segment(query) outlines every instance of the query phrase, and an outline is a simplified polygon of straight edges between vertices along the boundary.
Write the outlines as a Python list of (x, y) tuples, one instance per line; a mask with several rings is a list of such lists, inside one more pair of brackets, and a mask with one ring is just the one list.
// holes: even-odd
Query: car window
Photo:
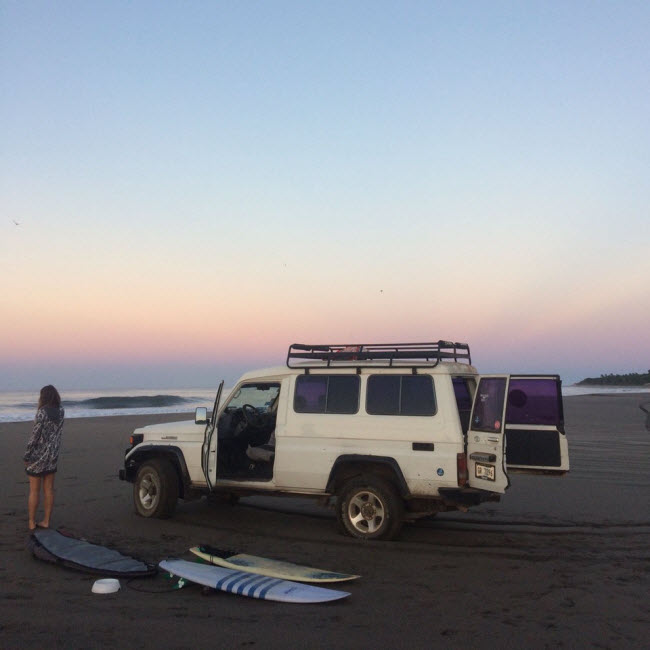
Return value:
[(358, 412), (359, 400), (359, 391), (360, 381), (358, 375), (301, 375), (297, 377), (294, 398), (294, 410), (299, 413), (310, 413), (349, 414)]
[(506, 385), (506, 379), (502, 378), (481, 378), (476, 395), (472, 420), (472, 429), (475, 430), (500, 433), (502, 428), (502, 414)]
[(226, 408), (229, 409), (241, 408), (244, 404), (249, 404), (261, 411), (266, 411), (272, 405), (280, 390), (280, 383), (256, 383), (254, 384), (246, 384), (239, 387), (231, 396), (228, 401)]
[(436, 414), (436, 403), (432, 377), (428, 375), (414, 375), (370, 375), (368, 381), (366, 403), (366, 410), (369, 414), (378, 415), (429, 416)]
[(467, 378), (455, 377), (452, 379), (455, 397), (460, 420), (463, 433), (467, 433), (471, 414), (472, 402), (472, 398)]
[(466, 378), (460, 377), (454, 377), (452, 380), (457, 405), (459, 410), (471, 410), (472, 404), (472, 398)]
[(506, 415), (506, 422), (510, 424), (551, 425), (560, 426), (562, 418), (561, 411), (561, 397), (557, 381), (553, 378), (512, 378), (510, 382)]

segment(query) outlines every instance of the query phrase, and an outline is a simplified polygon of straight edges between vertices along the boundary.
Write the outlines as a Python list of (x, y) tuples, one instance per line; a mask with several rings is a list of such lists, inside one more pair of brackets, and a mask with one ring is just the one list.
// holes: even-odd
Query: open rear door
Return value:
[(528, 473), (564, 474), (569, 471), (568, 445), (564, 427), (563, 409), (560, 377), (556, 375), (511, 375), (509, 385), (506, 414), (506, 464), (508, 471)]
[(474, 488), (500, 493), (504, 493), (510, 484), (505, 467), (505, 412), (510, 378), (506, 375), (481, 375), (475, 395), (470, 424), (467, 435), (467, 454), (469, 485)]

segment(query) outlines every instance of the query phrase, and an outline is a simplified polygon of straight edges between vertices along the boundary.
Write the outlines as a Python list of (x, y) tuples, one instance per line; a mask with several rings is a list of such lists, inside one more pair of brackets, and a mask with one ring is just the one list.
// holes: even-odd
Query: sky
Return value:
[(51, 382), (63, 389), (210, 387), (252, 368), (284, 364), (289, 343), (366, 343), (452, 340), (470, 343), (474, 363), (481, 372), (559, 372), (567, 382), (611, 372), (647, 372), (650, 360), (650, 5), (646, 1), (469, 2), (234, 2), (45, 2), (0, 1), (0, 390), (32, 389)]

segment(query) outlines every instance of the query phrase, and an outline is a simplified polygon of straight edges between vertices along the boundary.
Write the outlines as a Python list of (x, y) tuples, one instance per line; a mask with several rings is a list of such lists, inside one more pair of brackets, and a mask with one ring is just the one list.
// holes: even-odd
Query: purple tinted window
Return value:
[(467, 380), (461, 377), (454, 377), (452, 380), (457, 407), (463, 433), (467, 433), (469, 426), (472, 404), (472, 399)]
[(355, 375), (304, 375), (297, 378), (294, 400), (294, 411), (302, 413), (354, 413), (358, 411), (360, 379)]
[(333, 375), (329, 377), (326, 410), (327, 413), (339, 413), (348, 414), (357, 413), (359, 406), (359, 392), (360, 380), (358, 376), (338, 375)]
[(471, 410), (472, 401), (467, 382), (463, 377), (454, 377), (452, 380), (457, 405), (459, 410)]
[(400, 404), (401, 377), (396, 375), (375, 375), (369, 377), (367, 386), (366, 409), (369, 414), (380, 415), (395, 415), (399, 414)]
[(561, 400), (557, 380), (553, 378), (512, 378), (510, 382), (506, 415), (507, 424), (540, 425), (560, 426), (562, 418)]
[(366, 402), (366, 409), (369, 414), (378, 415), (427, 416), (434, 415), (436, 411), (435, 395), (431, 376), (421, 375), (373, 375), (368, 378)]
[(411, 375), (402, 377), (401, 394), (401, 415), (421, 415), (423, 416), (434, 415), (436, 408), (432, 377), (428, 376)]
[(506, 378), (481, 378), (478, 386), (472, 420), (472, 429), (493, 432), (500, 432), (502, 427), (502, 416), (506, 382)]
[(328, 377), (326, 376), (305, 375), (297, 378), (294, 400), (294, 408), (296, 412), (311, 413), (325, 413)]

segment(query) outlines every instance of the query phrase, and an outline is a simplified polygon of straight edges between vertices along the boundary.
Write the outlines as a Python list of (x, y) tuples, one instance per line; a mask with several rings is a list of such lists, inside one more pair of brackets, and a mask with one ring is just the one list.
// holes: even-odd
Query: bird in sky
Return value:
[(21, 225), (20, 224), (20, 223), (13, 219), (10, 220), (17, 226)]

